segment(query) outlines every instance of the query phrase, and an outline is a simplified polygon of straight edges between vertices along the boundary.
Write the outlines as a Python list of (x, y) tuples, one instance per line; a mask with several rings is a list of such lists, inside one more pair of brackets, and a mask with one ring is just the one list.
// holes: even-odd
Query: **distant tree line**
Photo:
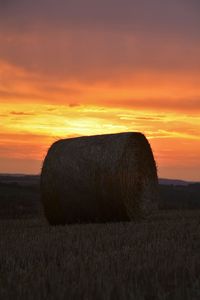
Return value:
[[(25, 178), (21, 179), (13, 178), (11, 179), (8, 175), (9, 179), (0, 177), (0, 219), (11, 218), (32, 218), (41, 216), (42, 212), (42, 207), (40, 201), (39, 176), (31, 178)], [(186, 186), (164, 185), (159, 185), (159, 209), (163, 210), (192, 209), (200, 209), (200, 183), (194, 183)]]

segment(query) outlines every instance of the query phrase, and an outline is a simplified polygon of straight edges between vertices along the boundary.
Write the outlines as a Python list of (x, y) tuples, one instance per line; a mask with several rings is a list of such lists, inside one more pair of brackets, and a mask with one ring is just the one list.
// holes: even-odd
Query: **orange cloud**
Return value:
[[(144, 132), (151, 142), (159, 168), (159, 173), (163, 178), (163, 174), (168, 174), (172, 175), (174, 168), (193, 167), (193, 179), (198, 177), (199, 167), (197, 163), (200, 151), (200, 140), (199, 133), (200, 127), (198, 115), (186, 115), (178, 113), (173, 113), (161, 114), (156, 111), (140, 110), (132, 110), (128, 108), (109, 107), (85, 105), (73, 106), (39, 104), (32, 104), (18, 103), (19, 114), (12, 114), (11, 108), (14, 104), (8, 104), (3, 106), (2, 111), (4, 115), (1, 125), (3, 134), (0, 135), (0, 157), (6, 157), (11, 160), (16, 159), (24, 160), (29, 159), (42, 161), (47, 150), (51, 143), (60, 138), (65, 138), (75, 136), (127, 131), (139, 131)], [(184, 178), (187, 179), (187, 174), (183, 174)], [(27, 164), (27, 173), (29, 168)]]
[(180, 72), (174, 73), (161, 74), (157, 72), (149, 73), (141, 72), (136, 75), (130, 73), (128, 77), (120, 78), (118, 80), (111, 78), (109, 80), (96, 82), (92, 84), (87, 82), (73, 81), (69, 81), (64, 78), (56, 80), (50, 76), (32, 73), (8, 64), (1, 62), (1, 76), (5, 79), (0, 84), (0, 103), (4, 103), (8, 101), (19, 103), (25, 103), (28, 101), (32, 103), (40, 103), (59, 104), (72, 106), (79, 105), (94, 105), (114, 107), (136, 109), (157, 110), (165, 112), (173, 111), (197, 113), (200, 111), (200, 73), (193, 73), (181, 74)]
[(0, 153), (1, 171), (15, 171), (38, 172), (43, 158), (50, 144), (57, 139), (74, 136), (126, 131), (143, 131), (151, 142), (158, 164), (160, 176), (175, 177), (190, 179), (200, 179), (199, 166), (200, 140), (199, 136), (200, 128), (200, 49), (199, 34), (200, 22), (197, 1), (151, 1), (107, 0), (97, 2), (89, 0), (84, 1), (78, 0), (73, 1), (52, 0), (50, 6), (48, 0), (42, 0), (38, 3), (23, 0), (18, 3), (5, 3), (1, 5), (0, 16), (1, 31), (0, 36)]

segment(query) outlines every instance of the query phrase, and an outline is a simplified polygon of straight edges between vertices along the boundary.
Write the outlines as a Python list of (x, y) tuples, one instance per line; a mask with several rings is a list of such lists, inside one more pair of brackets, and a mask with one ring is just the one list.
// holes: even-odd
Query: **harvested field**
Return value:
[(97, 299), (148, 300), (152, 299), (187, 300), (196, 300), (200, 298), (200, 211), (188, 211), (182, 212), (164, 211), (153, 219), (146, 222), (133, 223), (133, 222), (109, 224), (70, 225), (53, 227), (48, 226), (45, 221), (39, 218), (30, 220), (0, 220), (1, 241), (0, 246), (0, 266), (1, 270), (0, 283), (0, 299), (85, 299), (90, 300)]

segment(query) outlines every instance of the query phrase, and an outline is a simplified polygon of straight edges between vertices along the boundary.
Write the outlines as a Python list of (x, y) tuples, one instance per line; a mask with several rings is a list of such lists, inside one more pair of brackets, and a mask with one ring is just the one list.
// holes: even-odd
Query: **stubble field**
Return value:
[(1, 237), (0, 248), (0, 299), (139, 299), (200, 299), (200, 211), (191, 213), (186, 211), (182, 214), (164, 212), (153, 220), (136, 223), (94, 224), (51, 227), (42, 219), (17, 220), (4, 220), (0, 222)]
[[(156, 299), (175, 300), (200, 300), (200, 209), (166, 209), (162, 208), (150, 219), (142, 220), (137, 222), (71, 225), (50, 227), (44, 218), (39, 201), (39, 191), (37, 186), (19, 185), (15, 183), (4, 183), (0, 187), (0, 203), (1, 207), (0, 218), (0, 299), (60, 299), (115, 300), (119, 299), (126, 300), (152, 300)], [(175, 192), (170, 190), (170, 196)], [(166, 203), (170, 204), (166, 197)]]

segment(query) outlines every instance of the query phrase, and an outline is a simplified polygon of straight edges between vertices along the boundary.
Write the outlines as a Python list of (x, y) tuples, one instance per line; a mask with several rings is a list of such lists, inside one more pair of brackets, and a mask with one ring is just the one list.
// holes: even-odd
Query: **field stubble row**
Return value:
[(200, 210), (194, 211), (162, 211), (150, 219), (135, 223), (131, 222), (123, 223), (72, 225), (50, 227), (42, 217), (24, 220), (0, 220), (0, 226), (1, 239), (0, 244), (0, 299), (7, 299), (138, 299), (182, 299), (189, 299), (193, 300), (200, 299)]

